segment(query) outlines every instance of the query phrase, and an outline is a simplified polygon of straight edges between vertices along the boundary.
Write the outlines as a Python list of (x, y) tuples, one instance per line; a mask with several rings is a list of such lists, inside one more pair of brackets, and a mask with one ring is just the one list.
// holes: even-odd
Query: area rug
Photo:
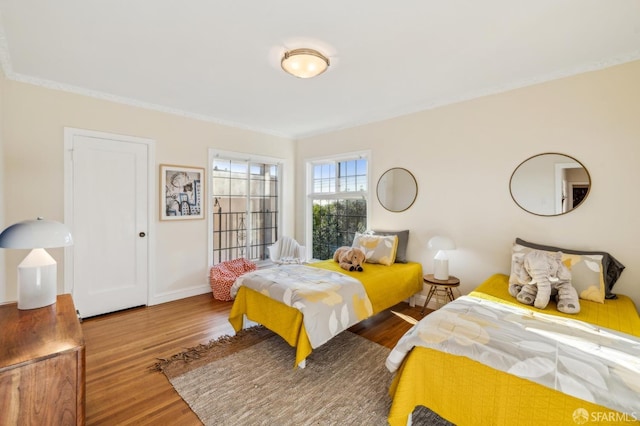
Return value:
[[(175, 389), (205, 425), (342, 425), (349, 424), (386, 425), (391, 401), (387, 391), (393, 376), (386, 368), (384, 362), (390, 350), (348, 331), (343, 332), (313, 352), (307, 359), (306, 369), (294, 369), (295, 351), (278, 336), (263, 327), (254, 327), (190, 349), (158, 362), (153, 368), (163, 372)], [(428, 409), (414, 412), (414, 425), (451, 425)]]
[(229, 338), (198, 347), (160, 362), (157, 367), (163, 371), (173, 386), (205, 425), (313, 425), (352, 424), (385, 425), (391, 401), (387, 393), (392, 376), (385, 367), (384, 362), (389, 353), (388, 349), (350, 332), (345, 331), (313, 352), (307, 359), (306, 369), (294, 369), (295, 351), (280, 337), (260, 327), (254, 332), (246, 332), (238, 338)]

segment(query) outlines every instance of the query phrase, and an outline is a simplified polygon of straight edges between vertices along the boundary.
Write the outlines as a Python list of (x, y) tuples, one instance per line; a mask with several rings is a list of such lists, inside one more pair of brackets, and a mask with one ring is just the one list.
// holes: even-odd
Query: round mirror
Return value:
[(393, 168), (386, 171), (380, 178), (377, 184), (377, 197), (381, 205), (386, 209), (393, 212), (401, 212), (407, 210), (414, 202), (417, 196), (417, 181), (411, 172), (403, 168)]
[(574, 209), (584, 202), (590, 190), (591, 180), (588, 172), (584, 165), (574, 158), (567, 155), (556, 153), (543, 153), (529, 158), (521, 163), (512, 174), (510, 181), (510, 189), (511, 195), (516, 204), (527, 212), (542, 216), (553, 216), (567, 213)]

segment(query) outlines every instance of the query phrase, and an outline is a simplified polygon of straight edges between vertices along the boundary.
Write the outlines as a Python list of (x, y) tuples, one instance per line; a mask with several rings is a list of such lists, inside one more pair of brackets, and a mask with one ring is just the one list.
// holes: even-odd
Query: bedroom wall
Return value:
[[(4, 90), (4, 75), (2, 71), (0, 71), (0, 224), (5, 224), (4, 217), (4, 176), (5, 170), (4, 159), (3, 126), (3, 120)], [(5, 268), (5, 250), (0, 248), (0, 301), (7, 300), (7, 290)]]
[[(493, 273), (509, 273), (511, 245), (515, 238), (579, 249), (608, 251), (627, 266), (613, 291), (630, 295), (640, 308), (640, 229), (638, 215), (640, 203), (635, 186), (640, 184), (640, 169), (637, 165), (640, 150), (640, 61), (467, 101), (409, 115), (305, 139), (298, 142), (296, 160), (297, 182), (304, 182), (304, 159), (366, 149), (372, 149), (372, 210), (370, 228), (410, 229), (409, 258), (422, 263), (425, 274), (433, 271), (433, 253), (426, 248), (430, 236), (441, 234), (451, 236), (457, 244), (458, 250), (450, 252), (450, 274), (460, 277), (462, 293), (467, 293)], [(568, 214), (556, 217), (541, 217), (524, 212), (512, 201), (508, 186), (511, 173), (526, 158), (544, 152), (559, 152), (574, 156), (586, 166), (592, 178), (592, 192), (582, 206)], [(416, 203), (406, 212), (392, 213), (383, 209), (375, 198), (375, 184), (383, 172), (392, 167), (404, 167), (413, 172), (420, 186)], [(296, 232), (298, 236), (304, 236), (304, 184), (296, 187), (298, 202)]]
[[(39, 215), (58, 220), (64, 220), (63, 128), (70, 127), (148, 138), (156, 141), (156, 171), (159, 164), (166, 163), (207, 168), (208, 148), (242, 152), (281, 158), (293, 165), (293, 142), (286, 139), (169, 114), (9, 80), (3, 78), (0, 84), (3, 101), (1, 139), (4, 143), (4, 185), (0, 185), (0, 200), (5, 204), (4, 217), (0, 224), (4, 226)], [(156, 303), (210, 291), (208, 284), (207, 237), (207, 220), (163, 222), (157, 220), (158, 206), (151, 206), (156, 216), (155, 278), (151, 303)], [(6, 267), (0, 275), (6, 282), (0, 294), (0, 301), (16, 300), (16, 266), (26, 254), (23, 250), (6, 250)], [(284, 206), (293, 206), (293, 171), (291, 166), (283, 178)], [(64, 249), (53, 249), (49, 251), (59, 264), (59, 290), (63, 289), (63, 271)], [(284, 232), (293, 234), (293, 209), (283, 211)]]

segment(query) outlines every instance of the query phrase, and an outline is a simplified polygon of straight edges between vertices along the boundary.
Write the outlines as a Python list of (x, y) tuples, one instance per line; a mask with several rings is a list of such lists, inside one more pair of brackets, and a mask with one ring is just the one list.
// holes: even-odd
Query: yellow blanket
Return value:
[[(431, 349), (418, 347), (412, 350), (396, 375), (390, 391), (393, 400), (388, 420), (391, 425), (406, 425), (408, 416), (418, 404), (425, 406), (457, 425), (537, 425), (616, 424), (632, 422), (640, 413), (620, 413), (559, 392), (518, 377), (498, 371), (464, 357), (451, 355)], [(617, 300), (608, 300), (603, 304), (581, 300), (581, 314), (569, 315), (557, 312), (555, 304), (551, 304), (543, 311), (549, 314), (567, 316), (634, 335), (640, 336), (640, 319), (632, 300), (621, 295)], [(490, 278), (473, 292), (474, 296), (516, 304), (508, 293), (508, 279), (506, 275), (498, 274)]]
[[(245, 287), (240, 287), (230, 313), (229, 320), (236, 332), (243, 328), (243, 315), (251, 320), (261, 324), (282, 337), (290, 345), (296, 348), (296, 365), (303, 361), (313, 351), (304, 327), (302, 315), (298, 310)], [(389, 266), (374, 264), (365, 264), (363, 272), (351, 272), (343, 270), (337, 263), (329, 260), (308, 264), (312, 266), (344, 273), (361, 281), (371, 302), (374, 315), (412, 296), (423, 289), (422, 270), (421, 264), (413, 262), (404, 264), (396, 263)]]

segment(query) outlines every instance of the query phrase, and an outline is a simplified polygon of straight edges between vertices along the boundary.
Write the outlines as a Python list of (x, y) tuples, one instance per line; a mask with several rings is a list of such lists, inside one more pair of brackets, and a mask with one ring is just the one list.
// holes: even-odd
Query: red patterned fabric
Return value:
[(240, 258), (222, 262), (221, 263), (212, 267), (210, 271), (210, 285), (212, 289), (214, 298), (225, 301), (233, 300), (230, 294), (230, 289), (237, 277), (247, 272), (252, 271), (257, 269), (256, 264), (244, 258)]

